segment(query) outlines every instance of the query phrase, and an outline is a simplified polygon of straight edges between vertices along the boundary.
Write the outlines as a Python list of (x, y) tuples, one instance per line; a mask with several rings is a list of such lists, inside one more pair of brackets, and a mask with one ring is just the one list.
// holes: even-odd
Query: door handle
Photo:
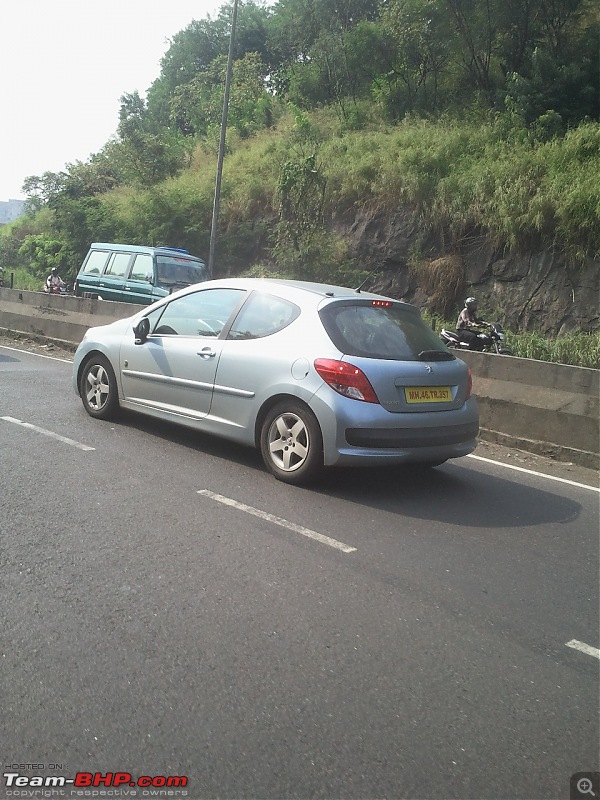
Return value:
[(216, 356), (216, 352), (211, 348), (210, 347), (206, 347), (201, 350), (198, 354), (201, 358), (206, 359), (213, 358)]

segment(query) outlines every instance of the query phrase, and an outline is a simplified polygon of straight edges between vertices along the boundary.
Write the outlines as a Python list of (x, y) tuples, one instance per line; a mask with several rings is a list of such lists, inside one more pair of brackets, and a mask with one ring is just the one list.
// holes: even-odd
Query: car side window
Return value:
[(106, 251), (101, 251), (95, 250), (90, 252), (90, 253), (83, 269), (83, 273), (86, 274), (98, 275), (102, 273), (108, 259), (110, 253)]
[(105, 273), (106, 275), (110, 275), (113, 277), (124, 277), (131, 257), (131, 253), (115, 253)]
[(136, 254), (129, 278), (130, 280), (147, 281), (152, 279), (153, 273), (153, 269), (152, 256), (149, 254)]
[(168, 303), (163, 313), (152, 331), (152, 335), (166, 335), (197, 336), (217, 338), (221, 333), (231, 314), (237, 307), (247, 292), (236, 289), (211, 289), (187, 294)]
[(299, 307), (287, 300), (255, 291), (245, 304), (234, 321), (228, 335), (227, 339), (251, 339), (262, 338), (273, 334), (286, 327), (297, 318), (300, 313)]

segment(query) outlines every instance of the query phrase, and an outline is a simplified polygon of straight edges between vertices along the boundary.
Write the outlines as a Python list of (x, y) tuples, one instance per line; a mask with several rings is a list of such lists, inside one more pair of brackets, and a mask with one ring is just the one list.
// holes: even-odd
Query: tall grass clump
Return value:
[(410, 267), (412, 273), (416, 276), (420, 287), (428, 296), (430, 313), (438, 314), (442, 317), (447, 315), (455, 304), (456, 297), (464, 291), (464, 265), (461, 258), (455, 255), (450, 255), (427, 261), (415, 260)]
[(587, 257), (600, 259), (600, 125), (589, 123), (567, 132), (563, 139), (555, 139), (539, 148), (547, 168), (545, 186), (548, 196), (554, 198), (555, 206), (556, 233), (560, 240), (568, 244), (569, 250), (576, 260), (580, 261)]
[(33, 275), (31, 271), (24, 267), (15, 267), (9, 270), (5, 270), (4, 275), (4, 286), (10, 289), (10, 277), (12, 272), (13, 278), (13, 288), (28, 291), (43, 291), (44, 283), (44, 279), (41, 279), (37, 276)]
[(239, 148), (228, 157), (224, 178), (228, 183), (227, 204), (224, 210), (229, 225), (238, 221), (247, 221), (271, 214), (274, 207), (279, 168), (284, 156), (282, 149), (272, 135), (263, 134), (253, 138), (251, 142), (241, 144)]
[[(537, 332), (524, 332), (516, 333), (509, 331), (505, 331), (505, 346), (511, 350), (512, 356), (572, 366), (600, 369), (600, 332), (570, 332), (554, 337), (549, 337)], [(423, 309), (421, 313), (424, 320), (432, 329), (438, 332), (443, 328), (454, 330), (456, 318), (451, 319), (430, 309)]]
[(560, 364), (600, 369), (600, 332), (580, 333), (567, 333), (554, 338), (549, 338), (535, 332), (528, 332), (515, 334), (507, 332), (507, 344), (516, 356)]
[(377, 188), (382, 174), (390, 175), (390, 170), (386, 165), (389, 160), (390, 137), (386, 133), (367, 132), (348, 132), (344, 137), (330, 140), (323, 145), (319, 153), (319, 159), (322, 164), (327, 181), (327, 195), (331, 213), (373, 205), (375, 201), (382, 202), (382, 198), (377, 196)]

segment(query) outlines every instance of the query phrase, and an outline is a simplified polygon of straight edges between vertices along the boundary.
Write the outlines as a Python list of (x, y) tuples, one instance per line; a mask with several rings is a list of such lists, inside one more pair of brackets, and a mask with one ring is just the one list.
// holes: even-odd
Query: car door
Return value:
[(219, 362), (211, 414), (247, 430), (253, 430), (254, 422), (260, 406), (266, 397), (278, 387), (294, 385), (295, 378), (293, 377), (294, 347), (284, 336), (285, 331), (300, 315), (300, 308), (289, 300), (261, 291), (253, 291), (235, 317), (227, 334), (227, 340)]
[(77, 277), (76, 284), (76, 296), (84, 296), (88, 294), (97, 295), (99, 279), (105, 268), (110, 254), (110, 250), (97, 250), (91, 249), (88, 254), (84, 263)]
[(97, 293), (102, 299), (107, 300), (123, 302), (125, 279), (132, 256), (130, 252), (114, 252), (103, 273), (99, 277)]
[(154, 301), (153, 292), (153, 258), (151, 254), (147, 253), (136, 254), (124, 286), (124, 300), (128, 302), (145, 304), (149, 304)]
[(223, 345), (221, 334), (233, 312), (243, 301), (247, 292), (237, 289), (219, 288), (190, 293), (177, 298), (149, 314), (150, 334), (142, 344), (135, 344), (133, 335), (122, 345), (120, 365), (122, 391), (126, 401), (163, 411), (167, 415), (182, 415), (194, 418), (204, 417), (210, 412), (216, 370)]

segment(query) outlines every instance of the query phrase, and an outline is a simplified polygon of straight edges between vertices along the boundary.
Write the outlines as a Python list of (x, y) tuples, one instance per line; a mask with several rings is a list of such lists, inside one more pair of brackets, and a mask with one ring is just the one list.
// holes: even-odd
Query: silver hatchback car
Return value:
[(436, 465), (474, 451), (480, 422), (468, 367), (446, 348), (412, 305), (382, 296), (342, 287), (295, 281), (233, 278), (205, 282), (174, 293), (126, 319), (89, 329), (75, 353), (73, 383), (89, 415), (107, 420), (122, 407), (260, 448), (265, 465), (278, 479), (295, 485), (312, 481), (325, 466), (407, 464)]

